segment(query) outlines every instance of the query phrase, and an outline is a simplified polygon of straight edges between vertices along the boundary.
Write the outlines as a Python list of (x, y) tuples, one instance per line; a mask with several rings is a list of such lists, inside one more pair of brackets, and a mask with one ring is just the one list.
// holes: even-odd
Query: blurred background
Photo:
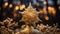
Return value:
[[(56, 23), (60, 24), (60, 0), (0, 0), (0, 21), (5, 20), (7, 17), (15, 19), (13, 20), (18, 22), (22, 17), (22, 15), (18, 12), (23, 12), (25, 9), (26, 8), (28, 7), (29, 3), (31, 3), (34, 9), (35, 7), (37, 11), (40, 12), (39, 16), (38, 16), (43, 22), (43, 24), (47, 24), (51, 25)], [(36, 23), (39, 24), (41, 22)], [(58, 28), (60, 26), (59, 24)]]

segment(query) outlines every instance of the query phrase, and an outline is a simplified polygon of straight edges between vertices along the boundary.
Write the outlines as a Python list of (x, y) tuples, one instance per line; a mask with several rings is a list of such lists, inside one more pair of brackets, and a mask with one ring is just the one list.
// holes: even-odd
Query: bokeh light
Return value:
[(19, 6), (17, 6), (16, 5), (15, 10), (19, 10)]
[(46, 15), (47, 15), (47, 11), (45, 6), (43, 9), (43, 13)]
[(60, 11), (60, 6), (58, 8)]
[(45, 5), (48, 3), (45, 1), (42, 3)]
[(14, 6), (11, 4), (10, 3), (9, 8), (12, 8)]
[(48, 9), (48, 13), (51, 14), (51, 7), (49, 5)]
[(50, 7), (49, 5), (48, 10), (49, 14), (52, 14), (53, 16), (56, 15), (56, 11), (54, 7)]
[(8, 6), (8, 2), (5, 2), (4, 5), (4, 7), (7, 7)]
[(54, 7), (51, 8), (52, 11), (51, 12), (53, 16), (56, 15), (56, 9), (55, 11)]
[(24, 3), (23, 5), (20, 5), (20, 10), (23, 10), (25, 7)]

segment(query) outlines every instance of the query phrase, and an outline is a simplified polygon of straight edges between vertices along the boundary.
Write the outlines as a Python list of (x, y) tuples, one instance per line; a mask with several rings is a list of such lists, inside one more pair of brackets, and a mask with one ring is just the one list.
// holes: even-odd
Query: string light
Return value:
[(19, 6), (17, 6), (16, 5), (15, 10), (19, 10)]
[(51, 7), (48, 7), (48, 11), (50, 15), (51, 13)]
[(25, 7), (24, 3), (23, 5), (20, 5), (20, 10), (23, 10)]
[(54, 7), (48, 7), (48, 11), (50, 15), (51, 13), (53, 16), (56, 15), (56, 11)]
[(56, 15), (56, 9), (55, 11), (54, 7), (51, 8), (52, 12), (51, 10), (52, 15)]
[(12, 8), (14, 6), (11, 4), (10, 3), (9, 8)]
[(8, 2), (5, 2), (4, 7), (7, 7), (8, 6)]
[(47, 14), (46, 7), (43, 8), (43, 13), (46, 14)]
[(42, 3), (45, 5), (48, 3), (45, 1)]

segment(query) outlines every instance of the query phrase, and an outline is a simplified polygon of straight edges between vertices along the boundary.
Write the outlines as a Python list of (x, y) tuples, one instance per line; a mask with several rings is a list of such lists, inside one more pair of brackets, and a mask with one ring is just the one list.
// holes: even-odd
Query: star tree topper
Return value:
[(38, 22), (39, 21), (41, 21), (38, 16), (39, 14), (39, 12), (35, 11), (37, 10), (33, 8), (31, 4), (31, 2), (26, 10), (25, 8), (25, 11), (21, 12), (22, 16), (22, 19), (19, 21), (24, 21), (26, 25), (27, 24), (34, 24)]

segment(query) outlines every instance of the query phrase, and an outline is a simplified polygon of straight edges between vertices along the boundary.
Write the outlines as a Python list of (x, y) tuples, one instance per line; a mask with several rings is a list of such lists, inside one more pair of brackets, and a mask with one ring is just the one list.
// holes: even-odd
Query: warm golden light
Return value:
[(11, 4), (10, 3), (9, 8), (12, 8), (14, 6)]
[(51, 7), (48, 7), (48, 11), (51, 15)]
[(48, 10), (49, 14), (56, 15), (56, 11), (54, 7), (48, 7)]
[(44, 20), (49, 20), (49, 17), (47, 16), (43, 17), (46, 19)]
[(58, 8), (60, 11), (60, 6)]
[(54, 7), (51, 8), (52, 12), (51, 10), (52, 15), (56, 15), (56, 11)]
[(8, 6), (8, 2), (5, 2), (4, 7), (7, 7)]
[(43, 10), (43, 14), (47, 14), (46, 7), (44, 7)]
[(15, 10), (19, 10), (19, 6), (17, 6), (16, 5)]
[(41, 21), (38, 17), (38, 15), (39, 13), (31, 6), (31, 2), (26, 10), (25, 8), (25, 11), (21, 12), (22, 16), (23, 16), (21, 20), (19, 21), (24, 21), (26, 25), (27, 24), (33, 24), (35, 27), (35, 24), (36, 22)]
[(45, 1), (42, 3), (45, 5), (48, 3)]
[(23, 5), (20, 5), (20, 10), (23, 10), (25, 7), (24, 3)]

